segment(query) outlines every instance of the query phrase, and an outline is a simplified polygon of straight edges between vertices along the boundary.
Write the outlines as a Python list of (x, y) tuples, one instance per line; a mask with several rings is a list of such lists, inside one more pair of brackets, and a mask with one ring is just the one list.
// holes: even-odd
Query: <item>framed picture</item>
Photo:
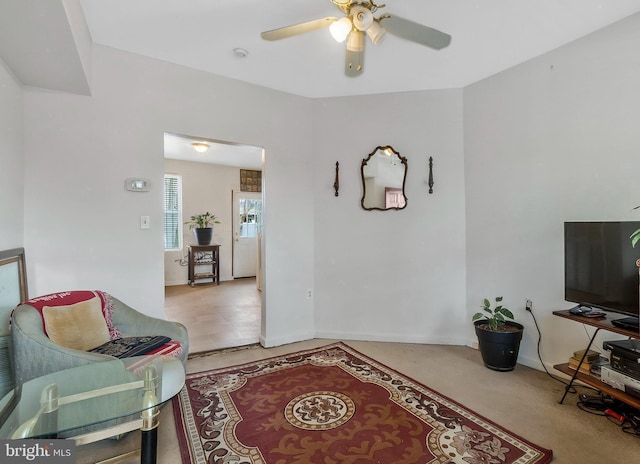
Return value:
[[(28, 299), (24, 248), (16, 248), (0, 252), (0, 396), (3, 400), (4, 407), (0, 411), (0, 423), (4, 422), (5, 415), (9, 413), (17, 400), (14, 389), (14, 382), (11, 340), (9, 322), (12, 311), (19, 303)], [(9, 391), (14, 391), (13, 396), (7, 402), (5, 396)]]
[(9, 335), (9, 319), (11, 312), (19, 303), (28, 299), (28, 294), (26, 273), (24, 248), (9, 249), (11, 250), (0, 251), (0, 336)]
[(262, 171), (240, 169), (240, 190), (244, 192), (261, 192), (262, 182)]

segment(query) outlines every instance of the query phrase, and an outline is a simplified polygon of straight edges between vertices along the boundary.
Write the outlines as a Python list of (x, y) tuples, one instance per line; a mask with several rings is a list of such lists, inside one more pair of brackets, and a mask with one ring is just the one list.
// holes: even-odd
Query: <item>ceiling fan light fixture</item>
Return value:
[(347, 43), (347, 50), (354, 52), (362, 52), (364, 49), (364, 32), (357, 30), (353, 30), (349, 35)]
[(203, 153), (207, 151), (210, 147), (208, 144), (199, 142), (194, 142), (196, 143), (192, 143), (192, 145), (195, 151), (196, 151), (199, 153)]
[(374, 21), (373, 15), (371, 11), (363, 6), (358, 5), (351, 8), (350, 12), (352, 16), (353, 20), (353, 24), (357, 29), (361, 31), (365, 31), (371, 26)]
[(339, 20), (333, 22), (329, 28), (332, 36), (337, 42), (344, 42), (352, 28), (352, 24), (349, 17), (344, 17)]
[(386, 30), (378, 21), (374, 21), (371, 25), (367, 30), (367, 34), (374, 45), (377, 45), (383, 41), (386, 35)]

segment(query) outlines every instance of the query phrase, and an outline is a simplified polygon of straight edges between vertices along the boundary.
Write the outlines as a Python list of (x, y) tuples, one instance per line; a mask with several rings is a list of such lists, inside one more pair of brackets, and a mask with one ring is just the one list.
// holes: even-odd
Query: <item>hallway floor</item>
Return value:
[(220, 285), (209, 284), (192, 287), (185, 285), (165, 287), (165, 311), (168, 319), (184, 324), (189, 332), (190, 354), (258, 343), (261, 323), (261, 292), (257, 290), (255, 278), (248, 278), (221, 282)]

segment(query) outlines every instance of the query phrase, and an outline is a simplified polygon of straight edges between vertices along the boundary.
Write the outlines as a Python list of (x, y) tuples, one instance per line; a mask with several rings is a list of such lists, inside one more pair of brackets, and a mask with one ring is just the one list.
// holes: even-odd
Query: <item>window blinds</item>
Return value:
[(181, 223), (181, 180), (180, 176), (165, 174), (164, 179), (164, 246), (165, 250), (182, 248), (181, 243), (182, 230)]

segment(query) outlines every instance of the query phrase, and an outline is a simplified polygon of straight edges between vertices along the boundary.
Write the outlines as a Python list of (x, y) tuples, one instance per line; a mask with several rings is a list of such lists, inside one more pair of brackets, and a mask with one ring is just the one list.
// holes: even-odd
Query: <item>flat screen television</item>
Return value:
[(579, 305), (627, 315), (626, 322), (631, 325), (627, 328), (636, 328), (640, 311), (639, 297), (640, 293), (638, 268), (635, 261), (640, 257), (640, 247), (633, 248), (630, 237), (634, 231), (640, 228), (640, 222), (635, 221), (619, 222), (564, 222), (565, 285), (565, 300)]

